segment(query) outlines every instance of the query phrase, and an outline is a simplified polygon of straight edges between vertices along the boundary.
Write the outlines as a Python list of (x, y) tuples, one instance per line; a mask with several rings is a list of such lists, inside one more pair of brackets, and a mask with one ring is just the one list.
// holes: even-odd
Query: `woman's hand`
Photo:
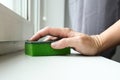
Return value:
[(31, 38), (29, 39), (32, 41), (36, 41), (45, 36), (50, 35), (50, 37), (45, 40), (54, 40), (59, 38), (61, 39), (57, 41), (52, 43), (51, 46), (52, 48), (57, 49), (61, 49), (67, 47), (71, 47), (75, 49), (77, 51), (84, 55), (98, 55), (96, 54), (100, 52), (101, 45), (102, 47), (102, 41), (101, 43), (100, 36), (98, 35), (92, 36), (88, 36), (88, 35), (77, 32), (74, 31), (68, 28), (53, 28), (47, 27), (43, 29), (38, 32)]

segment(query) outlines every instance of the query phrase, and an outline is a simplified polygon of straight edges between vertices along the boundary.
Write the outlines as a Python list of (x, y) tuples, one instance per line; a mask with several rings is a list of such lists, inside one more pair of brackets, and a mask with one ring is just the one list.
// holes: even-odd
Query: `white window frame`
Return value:
[[(65, 20), (64, 22), (65, 17), (64, 19), (65, 15), (65, 0), (29, 0), (29, 11), (28, 9), (29, 13), (29, 18), (28, 18), (32, 23), (33, 21), (34, 27), (34, 33), (38, 32), (40, 29), (45, 27), (45, 26), (60, 27), (64, 27), (65, 23), (64, 24)], [(55, 7), (54, 10), (52, 9), (53, 5)], [(57, 22), (56, 24), (56, 19), (57, 20), (60, 20), (58, 21)], [(56, 5), (53, 4), (57, 3), (56, 4)]]
[(41, 12), (41, 0), (29, 0), (29, 4), (28, 7), (29, 5), (28, 13), (29, 15), (28, 20), (34, 24), (34, 33), (35, 33), (39, 30), (40, 30), (41, 23), (40, 25), (41, 21), (41, 15), (42, 17)]
[[(64, 27), (64, 20), (65, 14), (64, 16), (65, 12), (65, 9), (64, 11), (65, 5), (65, 0), (58, 0), (60, 1), (56, 0), (58, 1), (54, 0), (18, 0), (20, 1), (16, 0), (16, 2), (17, 6), (15, 7), (18, 9), (21, 9), (22, 11), (20, 15), (21, 15), (27, 19), (29, 21), (34, 24), (34, 34), (40, 30), (40, 29), (45, 27), (46, 26), (50, 26), (54, 27), (52, 26), (56, 27), (54, 26), (60, 27)], [(53, 4), (55, 7), (53, 11), (51, 8), (51, 5), (53, 8)], [(58, 21), (59, 20), (60, 21), (56, 23), (56, 19), (55, 19), (56, 17)], [(54, 4), (54, 2), (58, 4), (60, 5), (55, 5)], [(62, 9), (57, 9), (57, 8), (61, 8)], [(50, 17), (52, 16), (53, 18)], [(18, 6), (18, 8), (17, 7)]]
[[(15, 7), (16, 12), (17, 12), (23, 17), (29, 21), (30, 23), (34, 24), (34, 33), (36, 33), (40, 28), (40, 21), (41, 17), (40, 19), (41, 14), (40, 11), (41, 7), (40, 9), (41, 5), (41, 0), (16, 0), (15, 3), (16, 4)], [(22, 12), (19, 12), (20, 11)]]
[(34, 24), (34, 33), (36, 33), (39, 29), (40, 31), (40, 28), (41, 24), (40, 26), (41, 19), (40, 15), (41, 17), (41, 11), (40, 13), (41, 9), (40, 6), (41, 8), (41, 1), (43, 0), (15, 0), (14, 4), (15, 3), (14, 7), (15, 5), (15, 9), (14, 10), (20, 15), (26, 19), (31, 23)]

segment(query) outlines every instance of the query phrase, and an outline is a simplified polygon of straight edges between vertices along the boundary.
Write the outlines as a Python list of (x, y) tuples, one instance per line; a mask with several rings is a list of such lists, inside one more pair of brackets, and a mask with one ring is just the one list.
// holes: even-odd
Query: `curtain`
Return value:
[[(114, 23), (119, 19), (119, 0), (68, 0), (69, 7), (69, 11), (71, 24), (71, 28), (76, 31), (84, 33), (90, 35), (98, 34), (102, 32)], [(103, 55), (110, 58), (113, 54), (110, 53), (115, 53), (115, 48), (114, 48), (102, 54)]]

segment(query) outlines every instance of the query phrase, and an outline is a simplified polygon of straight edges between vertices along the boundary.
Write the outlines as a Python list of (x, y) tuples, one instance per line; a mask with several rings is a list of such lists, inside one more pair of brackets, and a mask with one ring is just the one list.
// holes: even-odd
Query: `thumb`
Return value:
[(68, 47), (73, 47), (74, 45), (74, 40), (76, 39), (70, 38), (64, 38), (60, 40), (52, 43), (51, 46), (52, 48), (57, 49), (62, 49)]

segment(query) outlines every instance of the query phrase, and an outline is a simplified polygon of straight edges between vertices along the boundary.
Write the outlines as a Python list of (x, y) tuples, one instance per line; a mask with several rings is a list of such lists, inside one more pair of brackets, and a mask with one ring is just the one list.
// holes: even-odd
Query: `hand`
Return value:
[(97, 55), (98, 52), (99, 54), (100, 48), (99, 50), (100, 46), (101, 48), (100, 37), (95, 35), (96, 36), (88, 36), (88, 35), (77, 32), (74, 31), (68, 28), (53, 28), (47, 27), (43, 29), (38, 32), (31, 38), (29, 39), (32, 41), (36, 41), (43, 37), (48, 35), (53, 36), (46, 39), (48, 40), (52, 39), (53, 40), (58, 38), (62, 38), (61, 39), (57, 41), (52, 43), (51, 46), (52, 48), (57, 49), (61, 49), (67, 47), (71, 47), (75, 49), (77, 51), (84, 55)]

